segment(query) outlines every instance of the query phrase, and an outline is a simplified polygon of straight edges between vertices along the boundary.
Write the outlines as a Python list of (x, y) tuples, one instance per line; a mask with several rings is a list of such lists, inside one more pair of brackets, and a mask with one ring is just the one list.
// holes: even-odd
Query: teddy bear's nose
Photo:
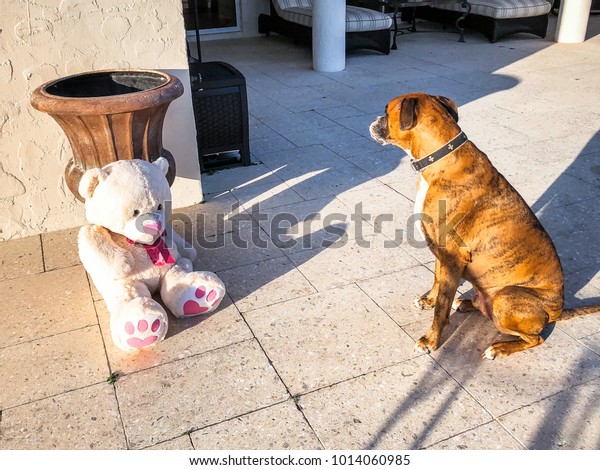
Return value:
[(155, 235), (153, 234), (158, 234), (161, 232), (162, 226), (160, 220), (147, 220), (142, 223), (143, 229), (144, 232), (150, 234)]

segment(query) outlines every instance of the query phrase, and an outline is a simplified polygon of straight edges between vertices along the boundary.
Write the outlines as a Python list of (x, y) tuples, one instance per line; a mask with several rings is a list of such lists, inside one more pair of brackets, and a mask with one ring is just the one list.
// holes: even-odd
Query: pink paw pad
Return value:
[[(125, 333), (130, 336), (126, 341), (129, 346), (133, 348), (138, 349), (149, 346), (155, 342), (158, 338), (158, 336), (147, 332), (149, 327), (147, 320), (139, 320), (135, 326), (130, 320), (124, 326)], [(151, 333), (155, 333), (160, 329), (161, 323), (160, 319), (155, 319), (150, 328)], [(133, 336), (133, 335), (139, 332), (139, 335)]]
[(219, 298), (216, 290), (212, 290), (206, 295), (206, 288), (201, 286), (196, 289), (195, 293), (195, 297), (201, 301), (202, 305), (195, 300), (189, 300), (184, 303), (183, 310), (184, 315), (188, 316), (201, 314), (207, 312), (218, 305), (222, 298)]

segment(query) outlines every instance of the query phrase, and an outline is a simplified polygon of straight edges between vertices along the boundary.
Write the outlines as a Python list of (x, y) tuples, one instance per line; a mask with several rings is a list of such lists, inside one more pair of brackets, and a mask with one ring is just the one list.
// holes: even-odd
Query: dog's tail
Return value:
[(557, 321), (564, 321), (572, 319), (578, 317), (600, 312), (600, 305), (593, 305), (595, 306), (577, 307), (579, 308), (568, 309), (564, 309)]

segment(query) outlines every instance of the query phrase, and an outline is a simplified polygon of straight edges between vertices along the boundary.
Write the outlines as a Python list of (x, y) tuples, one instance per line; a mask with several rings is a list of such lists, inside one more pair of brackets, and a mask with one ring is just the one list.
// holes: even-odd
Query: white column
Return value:
[(560, 7), (555, 39), (558, 43), (580, 43), (584, 41), (586, 33), (589, 15), (591, 8), (591, 4), (592, 0), (562, 0)]
[(345, 29), (346, 25), (345, 18), (346, 3), (345, 0), (313, 0), (312, 5), (313, 12), (312, 33), (313, 63), (314, 70), (324, 72), (335, 72), (344, 70), (345, 66)]

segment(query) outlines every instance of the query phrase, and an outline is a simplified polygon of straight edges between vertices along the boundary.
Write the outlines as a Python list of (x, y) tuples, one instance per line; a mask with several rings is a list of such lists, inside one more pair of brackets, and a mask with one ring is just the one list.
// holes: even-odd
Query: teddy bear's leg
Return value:
[(119, 293), (114, 291), (111, 296), (113, 300), (107, 303), (111, 316), (110, 322), (112, 338), (116, 346), (125, 351), (132, 351), (148, 347), (164, 339), (168, 328), (168, 318), (164, 308), (152, 298), (147, 288), (143, 283), (138, 282), (131, 285), (123, 286)]
[(217, 308), (224, 297), (226, 291), (223, 283), (213, 272), (188, 271), (175, 264), (165, 275), (161, 287), (161, 296), (164, 303), (176, 317), (182, 318), (194, 316), (211, 312)]

